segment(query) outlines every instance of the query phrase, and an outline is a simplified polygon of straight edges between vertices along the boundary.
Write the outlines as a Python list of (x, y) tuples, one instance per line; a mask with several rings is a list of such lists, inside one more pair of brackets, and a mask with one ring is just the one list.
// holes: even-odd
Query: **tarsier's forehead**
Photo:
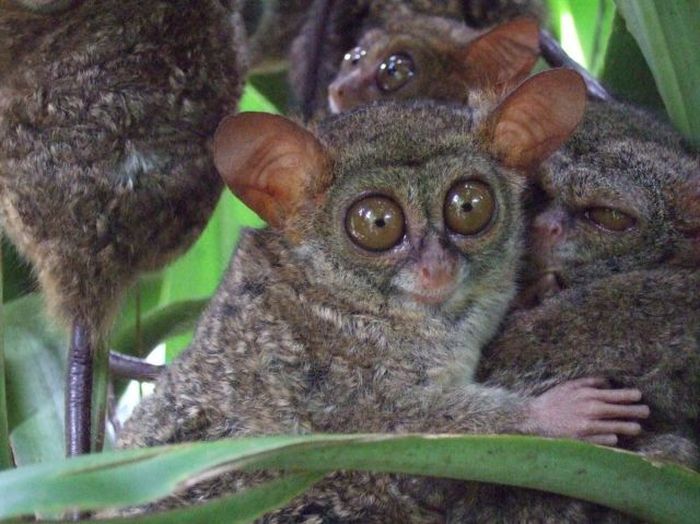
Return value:
[(333, 117), (320, 124), (317, 129), (317, 135), (333, 154), (336, 163), (351, 162), (361, 156), (368, 162), (399, 163), (420, 162), (435, 155), (436, 151), (445, 150), (449, 148), (464, 149), (477, 144), (473, 113), (469, 107), (436, 104), (431, 102), (403, 102), (387, 101), (361, 107), (356, 110)]

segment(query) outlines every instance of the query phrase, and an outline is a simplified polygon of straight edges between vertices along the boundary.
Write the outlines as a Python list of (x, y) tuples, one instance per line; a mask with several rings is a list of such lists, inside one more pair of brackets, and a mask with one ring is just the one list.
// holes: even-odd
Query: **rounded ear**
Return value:
[(226, 117), (217, 128), (214, 138), (214, 162), (225, 183), (231, 191), (270, 225), (280, 227), (297, 213), (302, 205), (314, 198), (328, 186), (327, 156), (325, 150), (313, 134), (288, 119), (273, 114), (249, 112)]
[(583, 116), (586, 104), (586, 86), (580, 75), (573, 70), (565, 69), (555, 69), (543, 72), (528, 79), (510, 94), (506, 98), (490, 115), (486, 122), (485, 131), (489, 149), (505, 166), (525, 170), (535, 167), (544, 161), (566, 141), (575, 130)]
[(526, 77), (534, 66), (540, 54), (539, 33), (539, 26), (536, 20), (529, 18), (520, 18), (499, 25), (469, 43), (464, 51), (463, 60), (471, 82), (481, 87), (499, 88), (508, 85), (515, 85)]

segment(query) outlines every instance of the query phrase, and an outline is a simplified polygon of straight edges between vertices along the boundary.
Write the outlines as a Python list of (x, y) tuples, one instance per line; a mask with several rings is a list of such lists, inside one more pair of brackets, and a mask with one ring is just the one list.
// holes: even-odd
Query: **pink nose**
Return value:
[(564, 225), (564, 221), (566, 217), (564, 211), (558, 210), (550, 210), (542, 213), (535, 218), (533, 226), (535, 237), (542, 243), (550, 247), (558, 243), (563, 239), (565, 230)]

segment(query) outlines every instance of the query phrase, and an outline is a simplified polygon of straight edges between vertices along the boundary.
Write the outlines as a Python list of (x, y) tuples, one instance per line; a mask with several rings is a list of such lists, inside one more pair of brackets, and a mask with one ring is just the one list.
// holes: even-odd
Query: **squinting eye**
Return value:
[(355, 47), (344, 55), (344, 61), (351, 63), (352, 65), (356, 65), (367, 53), (366, 50), (360, 47)]
[(474, 235), (484, 230), (491, 221), (495, 211), (495, 200), (489, 186), (482, 182), (474, 180), (460, 181), (452, 186), (447, 195), (444, 206), (444, 214), (447, 227), (454, 232), (463, 235)]
[(404, 237), (405, 225), (404, 215), (400, 206), (392, 200), (383, 196), (369, 196), (354, 203), (347, 212), (345, 223), (346, 229), (350, 237), (355, 244), (369, 251), (385, 251), (391, 249)]
[(585, 211), (585, 217), (595, 224), (605, 229), (618, 232), (629, 230), (636, 224), (635, 218), (617, 209), (602, 207), (590, 208)]
[(381, 63), (377, 72), (377, 83), (380, 89), (385, 92), (395, 91), (407, 83), (415, 75), (415, 69), (413, 61), (407, 54), (394, 54)]

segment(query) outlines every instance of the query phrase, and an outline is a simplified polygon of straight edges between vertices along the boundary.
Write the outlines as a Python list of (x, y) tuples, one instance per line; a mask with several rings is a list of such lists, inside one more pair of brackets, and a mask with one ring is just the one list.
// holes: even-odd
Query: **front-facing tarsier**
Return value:
[[(554, 70), (528, 80), (490, 112), (425, 102), (389, 103), (367, 107), (329, 119), (309, 131), (281, 117), (252, 113), (227, 118), (220, 126), (215, 139), (216, 164), (229, 188), (269, 223), (269, 228), (244, 233), (225, 277), (198, 326), (192, 345), (176, 360), (127, 423), (120, 437), (120, 447), (142, 447), (174, 442), (269, 434), (384, 432), (517, 433), (575, 437), (594, 441), (611, 434), (631, 437), (641, 430), (636, 420), (649, 415), (637, 389), (603, 389), (595, 377), (568, 382), (534, 396), (473, 384), (473, 375), (482, 346), (493, 336), (514, 294), (523, 222), (519, 200), (527, 178), (572, 132), (584, 111), (586, 89), (576, 73)], [(335, 473), (291, 505), (266, 518), (270, 522), (441, 522), (448, 504), (462, 496), (463, 483), (363, 473)], [(171, 504), (200, 500), (258, 482), (264, 475), (233, 473), (193, 488)]]

